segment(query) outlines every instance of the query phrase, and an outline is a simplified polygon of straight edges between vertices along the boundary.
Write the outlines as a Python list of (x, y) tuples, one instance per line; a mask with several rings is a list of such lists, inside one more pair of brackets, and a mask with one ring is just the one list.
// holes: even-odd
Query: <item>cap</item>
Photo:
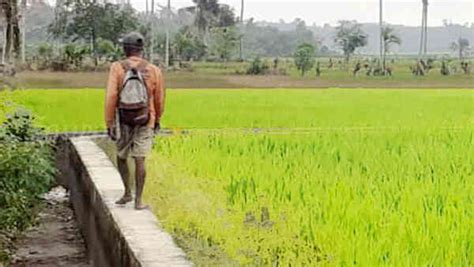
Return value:
[(131, 33), (127, 33), (123, 38), (122, 37), (119, 41), (121, 44), (131, 46), (140, 47), (140, 48), (144, 46), (144, 36), (137, 32), (129, 32)]

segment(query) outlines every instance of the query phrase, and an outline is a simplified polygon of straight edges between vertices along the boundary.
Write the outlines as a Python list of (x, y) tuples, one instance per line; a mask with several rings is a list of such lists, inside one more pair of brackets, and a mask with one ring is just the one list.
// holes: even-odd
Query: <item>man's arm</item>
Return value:
[(118, 65), (115, 63), (111, 65), (109, 75), (107, 86), (105, 102), (105, 110), (104, 115), (107, 128), (111, 128), (115, 126), (115, 114), (117, 105), (118, 97), (118, 92), (120, 84), (119, 78), (119, 74), (117, 68)]
[(156, 67), (155, 73), (157, 80), (156, 88), (154, 97), (156, 117), (156, 123), (159, 123), (162, 115), (163, 115), (164, 111), (165, 95), (166, 95), (165, 91), (165, 87), (163, 75), (161, 71), (157, 68)]

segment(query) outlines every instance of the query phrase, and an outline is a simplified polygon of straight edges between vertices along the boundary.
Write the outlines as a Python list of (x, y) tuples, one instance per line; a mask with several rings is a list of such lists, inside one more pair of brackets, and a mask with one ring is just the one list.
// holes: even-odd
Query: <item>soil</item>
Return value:
[(88, 261), (85, 246), (81, 235), (77, 227), (73, 212), (69, 205), (68, 197), (65, 189), (61, 187), (55, 187), (48, 193), (44, 195), (44, 207), (39, 215), (38, 224), (25, 232), (15, 245), (16, 251), (9, 266), (57, 266), (80, 267), (91, 266)]
[[(302, 78), (279, 75), (246, 75), (224, 74), (215, 74), (183, 71), (181, 72), (172, 72), (165, 74), (167, 88), (188, 88), (192, 89), (207, 88), (338, 88), (440, 88), (473, 88), (474, 75), (460, 75), (445, 77), (434, 76), (432, 77), (419, 77), (396, 75), (392, 78), (381, 78), (373, 77), (367, 78), (363, 76), (356, 78), (349, 74), (339, 77), (327, 77), (323, 74), (321, 78), (309, 77)], [(16, 79), (16, 85), (20, 88), (58, 88), (62, 89), (67, 88), (104, 88), (107, 80), (107, 72), (36, 72), (26, 71), (17, 74)]]

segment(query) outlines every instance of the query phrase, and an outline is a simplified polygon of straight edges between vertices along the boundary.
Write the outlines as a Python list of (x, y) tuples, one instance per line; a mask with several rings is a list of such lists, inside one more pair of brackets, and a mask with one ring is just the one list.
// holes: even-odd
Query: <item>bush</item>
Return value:
[(13, 233), (24, 230), (33, 223), (36, 216), (35, 208), (38, 206), (38, 201), (41, 194), (46, 193), (53, 181), (55, 171), (53, 163), (53, 156), (51, 147), (49, 143), (38, 139), (37, 135), (41, 133), (41, 130), (33, 126), (33, 116), (25, 111), (21, 110), (16, 112), (5, 121), (0, 127), (0, 237), (0, 262), (6, 260), (2, 243), (5, 243), (5, 237), (2, 238), (2, 233)]
[(269, 70), (269, 66), (258, 57), (254, 59), (251, 64), (247, 70), (247, 74), (250, 75), (262, 75), (267, 74)]
[(294, 58), (295, 64), (298, 70), (301, 71), (301, 75), (304, 76), (306, 72), (312, 68), (313, 68), (315, 61), (314, 57), (315, 55), (315, 47), (311, 44), (306, 43), (299, 45), (296, 52), (295, 51)]

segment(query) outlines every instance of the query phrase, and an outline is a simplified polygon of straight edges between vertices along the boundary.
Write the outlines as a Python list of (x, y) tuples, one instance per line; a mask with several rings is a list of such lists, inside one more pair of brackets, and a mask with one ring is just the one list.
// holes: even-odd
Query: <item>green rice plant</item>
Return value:
[[(223, 257), (216, 264), (272, 265), (391, 266), (470, 266), (474, 262), (473, 227), (474, 127), (474, 93), (470, 90), (354, 90), (340, 89), (318, 90), (243, 90), (169, 90), (163, 126), (174, 130), (176, 135), (156, 138), (156, 147), (148, 163), (148, 178), (145, 195), (164, 227), (185, 243), (188, 254), (197, 265), (209, 265), (214, 258)], [(38, 124), (51, 131), (103, 130), (103, 90), (82, 89), (78, 90), (37, 90), (15, 91), (10, 98), (31, 109), (39, 119)], [(191, 130), (186, 134), (180, 134), (182, 130)]]
[(179, 136), (160, 138), (150, 165), (150, 180), (146, 189), (146, 197), (168, 230), (178, 233), (184, 232), (221, 247), (229, 256), (242, 264), (259, 265), (303, 265), (420, 266), (469, 266), (474, 260), (472, 245), (474, 238), (473, 204), (472, 200), (474, 179), (474, 139), (472, 131), (430, 130), (370, 131), (313, 133), (278, 135), (261, 134), (255, 135), (230, 134)]
[[(474, 120), (473, 110), (474, 94), (472, 90), (394, 90), (366, 89), (362, 90), (342, 89), (314, 90), (282, 89), (248, 90), (168, 90), (165, 113), (162, 123), (164, 127), (174, 129), (228, 129), (261, 128), (309, 129), (325, 131), (335, 128), (347, 129), (370, 128), (424, 128), (428, 127), (449, 128), (459, 128), (472, 127)], [(38, 120), (38, 124), (51, 132), (104, 130), (103, 108), (104, 104), (104, 90), (92, 89), (76, 89), (72, 90), (15, 90), (10, 97), (13, 101), (33, 111)]]

